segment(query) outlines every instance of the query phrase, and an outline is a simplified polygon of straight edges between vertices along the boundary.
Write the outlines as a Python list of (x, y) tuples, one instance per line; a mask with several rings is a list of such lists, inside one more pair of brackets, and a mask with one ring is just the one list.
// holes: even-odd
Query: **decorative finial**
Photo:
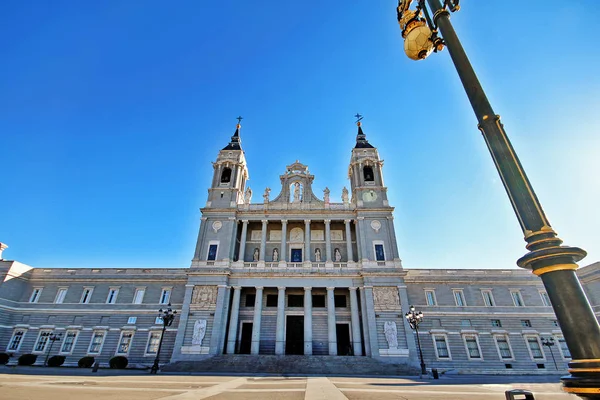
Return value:
[(355, 116), (355, 118), (357, 118), (356, 122), (357, 126), (361, 127), (361, 122), (360, 122), (363, 118), (363, 116), (358, 113)]
[(238, 120), (237, 128), (238, 130), (241, 126), (241, 120), (244, 118), (240, 116), (239, 115), (236, 119)]

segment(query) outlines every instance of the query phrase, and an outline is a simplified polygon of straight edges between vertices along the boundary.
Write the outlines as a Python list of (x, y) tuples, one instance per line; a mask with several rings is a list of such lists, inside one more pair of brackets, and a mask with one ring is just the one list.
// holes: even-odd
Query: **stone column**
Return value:
[(325, 225), (325, 229), (326, 249), (326, 260), (327, 264), (332, 262), (331, 247), (330, 226), (330, 224), (331, 220), (327, 219), (325, 220), (324, 221)]
[(242, 229), (240, 241), (240, 247), (239, 252), (238, 261), (244, 262), (247, 234), (247, 232), (248, 220), (242, 220)]
[(328, 333), (329, 351), (329, 355), (337, 355), (337, 344), (336, 323), (335, 308), (334, 293), (335, 287), (327, 287), (327, 313)]
[(369, 250), (367, 247), (366, 242), (365, 235), (361, 234), (366, 231), (364, 231), (364, 217), (357, 217), (357, 232), (361, 231), (360, 240), (360, 246), (358, 247), (362, 248), (362, 251), (358, 251), (361, 252), (362, 261), (368, 261), (368, 258)]
[(226, 285), (218, 285), (217, 297), (215, 313), (213, 321), (213, 327), (211, 336), (209, 353), (214, 355), (221, 354), (223, 349), (219, 346), (224, 329), (223, 323), (224, 317), (225, 303)]
[(359, 314), (357, 294), (357, 287), (349, 287), (350, 296), (351, 316), (352, 343), (353, 349), (353, 354), (356, 356), (362, 356), (362, 345)]
[(398, 249), (396, 237), (394, 225), (394, 218), (393, 216), (389, 216), (387, 217), (388, 221), (388, 226), (390, 234), (391, 246), (392, 258), (395, 260), (399, 260), (399, 251)]
[(201, 253), (202, 255), (202, 247), (204, 244), (205, 233), (207, 229), (207, 217), (202, 217), (199, 229), (199, 233), (197, 242), (196, 246), (194, 259), (197, 260), (201, 260), (202, 258)]
[(311, 258), (310, 249), (311, 249), (310, 242), (310, 226), (311, 220), (307, 219), (304, 220), (305, 224), (305, 246), (304, 253), (305, 253), (304, 257), (304, 261), (309, 263), (311, 262)]
[(251, 354), (255, 355), (259, 355), (260, 339), (261, 322), (262, 314), (262, 307), (263, 287), (256, 287), (255, 303), (254, 308), (253, 328), (252, 333)]
[(362, 316), (361, 320), (363, 329), (365, 349), (366, 356), (371, 356), (370, 342), (369, 329), (366, 310), (365, 289), (364, 287), (359, 287), (361, 296), (361, 316)]
[(188, 324), (190, 307), (193, 291), (195, 285), (191, 284), (186, 284), (185, 287), (184, 299), (181, 311), (178, 318), (174, 321), (177, 323), (177, 332), (176, 336), (172, 355), (171, 360), (174, 361), (178, 359), (181, 354), (181, 347), (183, 347), (186, 328)]
[(231, 312), (226, 352), (229, 354), (235, 354), (235, 350), (236, 344), (238, 327), (239, 311), (241, 291), (241, 286), (233, 286), (234, 291)]
[(362, 261), (362, 254), (361, 241), (362, 243), (361, 237), (362, 235), (360, 231), (359, 226), (358, 220), (354, 220), (356, 238), (357, 248), (357, 259), (359, 262)]
[(285, 301), (285, 293), (286, 287), (278, 287), (277, 319), (276, 326), (276, 336), (275, 355), (284, 355), (285, 353)]
[(266, 244), (267, 232), (267, 228), (268, 220), (262, 220), (262, 228), (261, 243), (260, 248), (259, 261), (264, 262), (266, 258), (265, 259)]
[(229, 314), (231, 301), (231, 287), (227, 285), (225, 292), (223, 306), (221, 314), (222, 315), (221, 320), (221, 329), (220, 333), (218, 346), (219, 352), (218, 354), (224, 354), (226, 350), (226, 344), (227, 322)]
[(312, 291), (312, 287), (305, 287), (304, 300), (304, 355), (312, 355)]
[(365, 308), (363, 312), (366, 316), (362, 317), (367, 320), (367, 328), (369, 331), (369, 340), (370, 344), (371, 356), (379, 356), (379, 347), (377, 337), (377, 329), (374, 303), (373, 290), (373, 286), (365, 286), (364, 289)]
[(354, 260), (352, 245), (351, 234), (351, 225), (350, 227), (351, 220), (347, 219), (345, 221), (344, 219), (345, 225), (346, 238), (347, 250), (347, 261), (349, 262), (353, 262)]
[(287, 220), (283, 220), (281, 221), (282, 225), (282, 234), (280, 252), (280, 262), (284, 262), (287, 261), (287, 251), (286, 247), (287, 241)]

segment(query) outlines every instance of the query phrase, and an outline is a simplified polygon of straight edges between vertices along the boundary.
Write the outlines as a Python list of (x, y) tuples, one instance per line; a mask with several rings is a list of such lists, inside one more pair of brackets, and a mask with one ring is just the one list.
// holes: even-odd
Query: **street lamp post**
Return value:
[(544, 346), (548, 347), (549, 350), (551, 354), (553, 361), (556, 370), (558, 370), (557, 364), (553, 353), (552, 348), (555, 344), (555, 342), (554, 338), (550, 337), (551, 338), (541, 338), (542, 344)]
[(49, 336), (48, 340), (50, 341), (50, 345), (44, 362), (44, 366), (48, 367), (48, 359), (52, 349), (53, 345), (55, 341), (60, 341), (62, 336), (62, 333), (58, 333), (58, 334), (53, 333)]
[(178, 312), (171, 309), (171, 305), (169, 302), (167, 310), (159, 309), (158, 317), (162, 319), (163, 325), (161, 336), (158, 347), (156, 357), (150, 371), (151, 374), (156, 374), (159, 369), (159, 361), (160, 353), (165, 333), (167, 327), (171, 326), (175, 317), (175, 315)]
[(500, 117), (494, 112), (473, 69), (450, 21), (450, 13), (460, 9), (458, 0), (433, 0), (417, 0), (416, 10), (409, 9), (413, 0), (399, 0), (397, 10), (398, 19), (404, 40), (404, 49), (409, 58), (417, 60), (426, 58), (433, 51), (437, 52), (447, 47), (478, 121), (478, 127), (483, 136), (507, 193), (524, 235), (528, 252), (516, 262), (519, 267), (530, 270), (542, 279), (561, 327), (566, 343), (573, 358), (569, 365), (570, 375), (562, 377), (563, 390), (586, 398), (600, 398), (600, 327), (575, 273), (577, 263), (588, 254), (580, 248), (561, 245), (562, 241), (551, 226), (500, 121)]
[(418, 330), (418, 326), (422, 321), (423, 317), (423, 313), (420, 311), (415, 311), (415, 307), (411, 305), (409, 312), (406, 313), (405, 316), (410, 326), (415, 332), (417, 338), (417, 342), (420, 359), (421, 372), (422, 376), (427, 374), (426, 370), (426, 366), (424, 362), (423, 357)]

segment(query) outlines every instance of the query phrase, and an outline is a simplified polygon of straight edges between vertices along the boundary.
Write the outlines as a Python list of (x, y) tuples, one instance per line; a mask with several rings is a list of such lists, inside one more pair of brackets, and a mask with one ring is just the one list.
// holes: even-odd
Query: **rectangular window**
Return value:
[(515, 306), (518, 307), (523, 307), (524, 305), (521, 295), (522, 294), (518, 291), (511, 291), (511, 295)]
[(544, 358), (544, 354), (542, 352), (542, 346), (541, 348), (540, 343), (537, 338), (538, 337), (532, 336), (528, 336), (524, 339), (527, 340), (527, 345), (531, 354), (531, 356), (534, 360)]
[(8, 347), (7, 348), (8, 351), (14, 351), (14, 352), (18, 351), (25, 335), (26, 331), (27, 330), (16, 330), (14, 332)]
[(551, 306), (551, 303), (547, 292), (545, 291), (540, 291), (540, 295), (542, 299), (542, 302), (544, 306)]
[(490, 307), (491, 307), (495, 306), (495, 302), (491, 290), (482, 290), (482, 294), (485, 306)]
[(151, 332), (150, 331), (146, 350), (146, 354), (156, 354), (158, 350), (159, 345), (161, 336), (161, 332)]
[(93, 290), (93, 288), (89, 287), (87, 287), (83, 289), (83, 292), (80, 301), (80, 303), (86, 304), (90, 302), (91, 297)]
[(162, 304), (168, 304), (170, 301), (171, 289), (167, 288), (163, 288), (161, 292), (160, 300), (159, 303)]
[(314, 308), (325, 308), (326, 306), (326, 296), (324, 295), (312, 295), (312, 304)]
[(34, 348), (34, 352), (44, 352), (49, 341), (49, 338), (51, 334), (51, 331), (40, 331), (40, 333), (38, 337), (38, 339)]
[(428, 306), (435, 306), (436, 304), (435, 292), (432, 290), (425, 290), (426, 302)]
[(533, 336), (527, 336), (526, 339), (531, 355), (533, 359), (542, 359), (544, 358), (538, 338)]
[(123, 331), (117, 348), (117, 354), (127, 354), (129, 351), (131, 343), (133, 336), (133, 331)]
[(521, 320), (521, 326), (524, 327), (531, 327), (532, 325), (531, 326), (531, 321), (529, 320)]
[(472, 335), (467, 335), (469, 336), (464, 336), (465, 343), (467, 348), (468, 356), (471, 359), (481, 359), (481, 354), (479, 348), (477, 337), (478, 336)]
[(101, 350), (105, 335), (105, 331), (95, 331), (92, 337), (88, 351), (89, 354), (99, 354)]
[(67, 292), (67, 288), (59, 288), (57, 292), (57, 294), (55, 298), (55, 303), (59, 304), (63, 303)]
[(501, 335), (503, 336), (495, 336), (495, 338), (498, 350), (501, 358), (504, 359), (512, 359), (513, 357), (511, 349), (508, 340), (507, 336)]
[(34, 288), (30, 297), (29, 302), (32, 303), (37, 303), (41, 294), (42, 290), (42, 288)]
[(445, 336), (441, 335), (434, 335), (434, 339), (436, 348), (437, 357), (440, 358), (450, 358), (450, 357), (446, 340)]
[(106, 302), (108, 304), (115, 304), (119, 290), (118, 288), (110, 288), (108, 294)]
[(383, 244), (376, 244), (374, 245), (375, 251), (376, 261), (385, 261), (385, 257), (384, 248)]
[(466, 306), (466, 301), (465, 303), (464, 295), (462, 290), (454, 290), (453, 292), (456, 305), (462, 307), (462, 306)]
[(77, 336), (78, 332), (73, 330), (71, 330), (66, 332), (61, 349), (60, 353), (71, 353), (73, 349)]
[(248, 307), (254, 307), (255, 303), (256, 295), (254, 294), (247, 294), (245, 300), (245, 306)]
[(558, 338), (557, 336), (559, 347), (561, 351), (563, 358), (571, 358), (571, 354), (567, 346), (567, 344), (564, 338), (565, 337), (560, 336)]
[(494, 327), (502, 327), (501, 321), (497, 319), (492, 319), (491, 321), (491, 325)]
[(145, 289), (143, 288), (137, 288), (135, 292), (133, 300), (133, 304), (142, 304), (145, 292)]
[(212, 261), (216, 260), (217, 254), (218, 245), (216, 244), (210, 244), (209, 247), (208, 251), (207, 260)]
[(155, 325), (164, 325), (164, 321), (162, 317), (159, 316), (155, 318)]
[(137, 318), (138, 317), (129, 317), (127, 323), (128, 324), (136, 324)]
[(266, 307), (277, 307), (278, 299), (278, 295), (276, 294), (268, 294), (266, 297)]
[(303, 301), (304, 303), (304, 295), (288, 295), (288, 307), (302, 307), (304, 306)]
[(335, 307), (344, 308), (348, 307), (347, 306), (347, 300), (345, 295), (334, 295), (334, 303)]
[(472, 326), (471, 320), (469, 319), (462, 319), (461, 322), (461, 326), (465, 327), (469, 327)]

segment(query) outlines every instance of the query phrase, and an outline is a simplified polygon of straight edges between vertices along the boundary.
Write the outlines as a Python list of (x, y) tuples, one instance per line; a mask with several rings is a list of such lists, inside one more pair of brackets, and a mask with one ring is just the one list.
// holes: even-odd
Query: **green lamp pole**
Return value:
[(562, 246), (562, 241), (551, 226), (500, 121), (500, 117), (494, 112), (473, 69), (450, 21), (450, 12), (459, 11), (459, 0), (431, 0), (418, 0), (415, 10), (409, 9), (413, 0), (399, 0), (397, 9), (398, 19), (404, 40), (404, 48), (408, 57), (415, 60), (424, 59), (433, 51), (437, 52), (447, 47), (478, 121), (478, 127), (482, 134), (512, 205), (524, 235), (528, 252), (516, 262), (519, 267), (530, 270), (542, 279), (572, 357), (569, 367), (570, 375), (562, 377), (563, 390), (587, 398), (600, 398), (600, 327), (576, 275), (577, 263), (586, 256), (586, 251), (576, 247)]

